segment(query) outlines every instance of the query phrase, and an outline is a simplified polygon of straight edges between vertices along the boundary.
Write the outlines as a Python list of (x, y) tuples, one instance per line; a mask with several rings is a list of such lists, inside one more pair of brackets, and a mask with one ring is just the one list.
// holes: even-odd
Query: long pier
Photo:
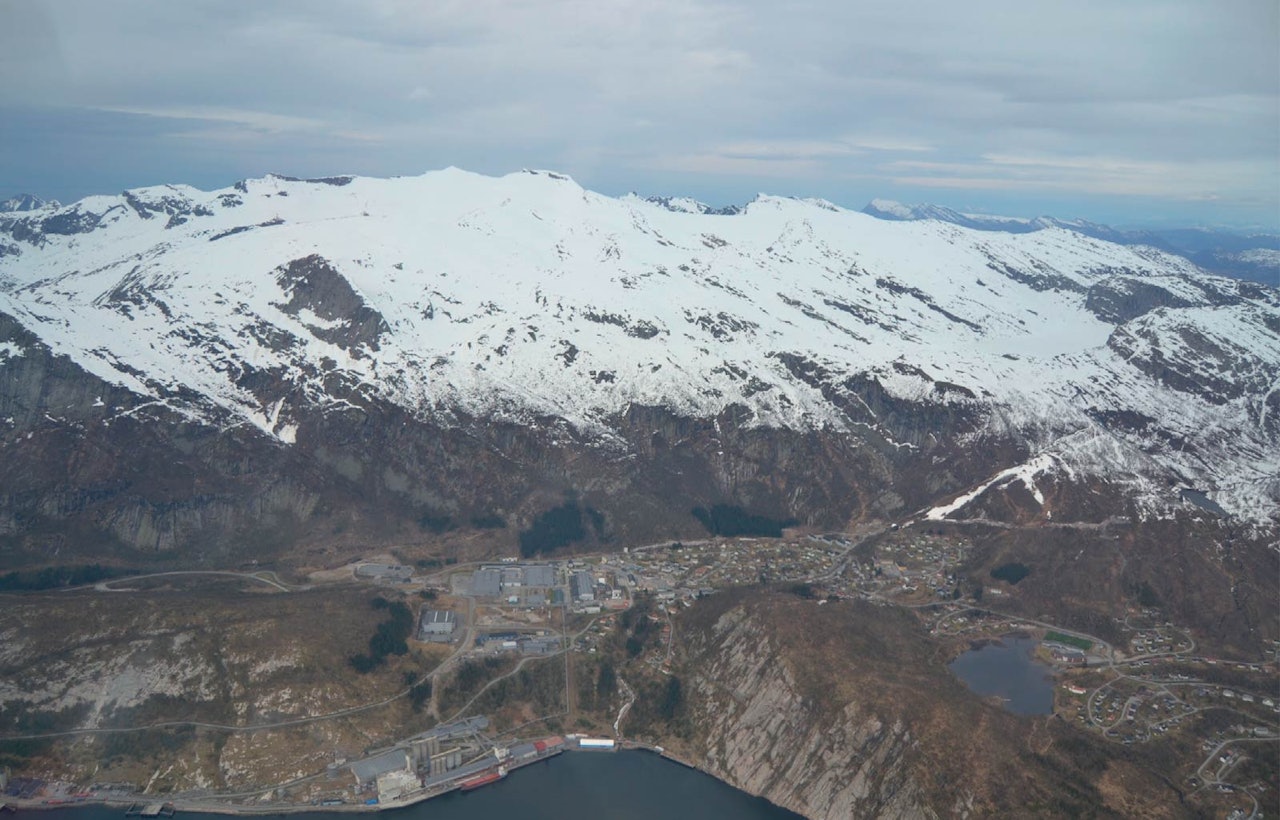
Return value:
[(170, 803), (152, 803), (146, 804), (132, 803), (125, 813), (126, 817), (156, 818), (160, 817), (169, 818), (173, 817), (175, 813), (175, 807)]

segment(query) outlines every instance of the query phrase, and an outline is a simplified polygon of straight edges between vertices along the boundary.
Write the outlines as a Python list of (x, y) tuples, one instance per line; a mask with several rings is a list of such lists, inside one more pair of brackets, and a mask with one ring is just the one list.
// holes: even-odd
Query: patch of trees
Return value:
[(612, 664), (607, 660), (601, 664), (597, 678), (596, 685), (596, 694), (598, 699), (607, 702), (617, 687), (617, 683), (616, 672)]
[(633, 606), (621, 612), (618, 617), (618, 623), (623, 631), (630, 631), (639, 622), (647, 619), (648, 615), (652, 613), (654, 606), (654, 598), (652, 593), (639, 591), (635, 595)]
[(0, 767), (22, 768), (29, 760), (43, 756), (52, 748), (54, 740), (46, 738), (45, 739), (23, 740), (0, 740)]
[(496, 657), (489, 657), (476, 661), (469, 661), (460, 667), (454, 679), (454, 686), (460, 690), (467, 691), (478, 688), (489, 680), (494, 674), (505, 666), (504, 659)]
[(492, 714), (512, 704), (528, 704), (538, 715), (563, 709), (565, 688), (564, 667), (562, 663), (546, 663), (544, 659), (529, 664), (512, 675), (497, 682), (478, 699), (474, 707), (477, 712)]
[(452, 531), (458, 527), (451, 517), (444, 515), (437, 515), (429, 512), (423, 514), (418, 520), (418, 524), (421, 529), (437, 535)]
[(815, 598), (816, 594), (811, 584), (807, 583), (798, 583), (790, 587), (788, 591), (792, 594), (803, 599), (810, 600)]
[(570, 500), (559, 506), (546, 511), (537, 517), (529, 528), (519, 533), (520, 550), (522, 557), (528, 558), (555, 550), (586, 539), (588, 534), (584, 521), (584, 513), (598, 536), (603, 535), (606, 522), (602, 513), (589, 507), (583, 508), (575, 501)]
[(781, 537), (783, 529), (799, 523), (794, 519), (776, 519), (761, 515), (752, 514), (740, 507), (731, 505), (717, 504), (708, 509), (696, 506), (691, 512), (711, 534), (726, 537), (740, 536)]
[(15, 571), (0, 576), (0, 591), (34, 591), (88, 585), (115, 578), (138, 574), (138, 570), (104, 567), (98, 564), (50, 567), (39, 570)]
[(683, 711), (684, 701), (683, 685), (677, 676), (673, 675), (668, 677), (662, 700), (658, 709), (659, 716), (666, 721), (672, 721)]
[(502, 516), (490, 513), (477, 515), (471, 518), (471, 523), (474, 528), (479, 529), (505, 529), (507, 526), (507, 522)]
[(1015, 585), (1025, 578), (1031, 573), (1031, 569), (1022, 563), (1010, 562), (997, 567), (990, 572), (991, 577), (997, 580), (1005, 581), (1011, 585)]
[(615, 663), (619, 660), (603, 653), (585, 655), (578, 653), (571, 662), (574, 666), (573, 677), (576, 687), (576, 700), (579, 711), (586, 712), (607, 711), (617, 689), (617, 676)]
[(490, 656), (465, 662), (456, 671), (449, 682), (438, 694), (438, 704), (443, 712), (449, 712), (463, 705), (485, 685), (491, 680), (508, 671), (514, 664), (514, 659), (504, 656)]
[(636, 683), (637, 698), (628, 718), (628, 724), (637, 736), (648, 736), (659, 737), (669, 732), (679, 737), (691, 737), (693, 727), (690, 719), (686, 693), (681, 678), (672, 674), (664, 680), (650, 680)]
[(171, 758), (175, 757), (196, 739), (195, 728), (188, 726), (152, 728), (136, 732), (107, 733), (100, 741), (102, 745), (99, 758), (105, 760), (145, 760), (149, 758), (162, 757)]
[(374, 635), (369, 639), (369, 653), (350, 656), (349, 663), (358, 673), (368, 673), (382, 665), (388, 655), (402, 656), (408, 653), (407, 639), (412, 635), (413, 621), (413, 614), (407, 605), (400, 601), (390, 602), (379, 596), (370, 601), (374, 609), (387, 611), (389, 617), (377, 625)]
[(590, 521), (591, 525), (597, 536), (603, 538), (606, 530), (606, 520), (604, 514), (588, 505), (585, 509), (585, 511)]
[(407, 670), (402, 673), (403, 682), (408, 691), (408, 695), (411, 706), (415, 713), (420, 712), (425, 704), (430, 700), (432, 693), (432, 683), (429, 677), (418, 682), (419, 672)]
[(622, 612), (618, 621), (619, 629), (617, 634), (626, 636), (623, 640), (623, 647), (628, 658), (634, 658), (642, 654), (646, 646), (653, 636), (660, 633), (660, 627), (650, 616), (653, 610), (653, 599), (651, 595), (638, 595), (632, 607)]
[(432, 684), (430, 680), (426, 680), (410, 686), (409, 691), (409, 698), (412, 709), (416, 713), (421, 711), (426, 702), (430, 700), (432, 693)]
[(1139, 583), (1128, 583), (1125, 585), (1127, 593), (1136, 599), (1140, 606), (1152, 608), (1160, 607), (1162, 602), (1160, 597), (1146, 580)]
[(0, 701), (0, 724), (18, 732), (32, 734), (40, 734), (64, 731), (77, 725), (87, 717), (90, 710), (89, 704), (85, 703), (59, 710), (42, 709), (21, 700)]

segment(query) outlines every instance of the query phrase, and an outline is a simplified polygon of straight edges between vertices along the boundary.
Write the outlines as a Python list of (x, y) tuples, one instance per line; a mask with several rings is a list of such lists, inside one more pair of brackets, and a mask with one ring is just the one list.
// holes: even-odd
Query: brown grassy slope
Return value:
[[(1151, 602), (1173, 623), (1191, 629), (1199, 642), (1210, 647), (1210, 654), (1256, 659), (1274, 639), (1280, 638), (1280, 599), (1275, 594), (1275, 579), (1280, 576), (1280, 558), (1266, 537), (1247, 533), (1226, 522), (1199, 519), (1189, 514), (1174, 519), (1117, 525), (1105, 531), (1082, 529), (1004, 529), (973, 526), (952, 528), (974, 540), (975, 548), (967, 574), (973, 583), (1004, 589), (1006, 596), (984, 598), (985, 605), (1030, 617), (1047, 619), (1109, 639), (1116, 638), (1114, 619)], [(1013, 560), (1025, 564), (1032, 572), (1012, 589), (991, 578), (990, 569)]]
[[(193, 721), (242, 727), (257, 726), (335, 712), (392, 696), (404, 688), (406, 673), (421, 674), (439, 661), (418, 650), (392, 658), (373, 672), (358, 675), (346, 662), (351, 655), (363, 652), (386, 611), (372, 608), (373, 589), (351, 586), (285, 594), (191, 580), (174, 582), (171, 588), (131, 593), (84, 592), (3, 596), (0, 607), (0, 737), (87, 727), (130, 728), (172, 721)], [(172, 776), (172, 789), (273, 782), (272, 777), (319, 769), (337, 753), (351, 755), (427, 725), (427, 715), (415, 712), (403, 700), (347, 718), (264, 732), (236, 733), (206, 729), (177, 728), (30, 744), (0, 741), (0, 754), (17, 769), (37, 765), (49, 772), (94, 771), (99, 764), (127, 780), (158, 761), (196, 758), (208, 762)]]

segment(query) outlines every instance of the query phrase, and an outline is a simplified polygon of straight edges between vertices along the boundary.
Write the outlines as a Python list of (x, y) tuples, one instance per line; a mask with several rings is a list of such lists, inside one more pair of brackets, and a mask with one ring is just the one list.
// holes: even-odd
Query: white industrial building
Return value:
[(457, 620), (456, 613), (446, 610), (423, 610), (419, 626), (419, 640), (430, 641), (446, 641), (450, 639), (457, 626)]

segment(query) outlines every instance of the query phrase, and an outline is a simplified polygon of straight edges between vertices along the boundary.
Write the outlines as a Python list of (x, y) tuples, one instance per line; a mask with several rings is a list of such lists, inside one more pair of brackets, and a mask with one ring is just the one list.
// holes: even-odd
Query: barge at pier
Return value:
[(505, 766), (499, 766), (497, 769), (486, 772), (479, 775), (462, 780), (459, 785), (460, 791), (469, 791), (499, 781), (507, 776), (508, 771)]

